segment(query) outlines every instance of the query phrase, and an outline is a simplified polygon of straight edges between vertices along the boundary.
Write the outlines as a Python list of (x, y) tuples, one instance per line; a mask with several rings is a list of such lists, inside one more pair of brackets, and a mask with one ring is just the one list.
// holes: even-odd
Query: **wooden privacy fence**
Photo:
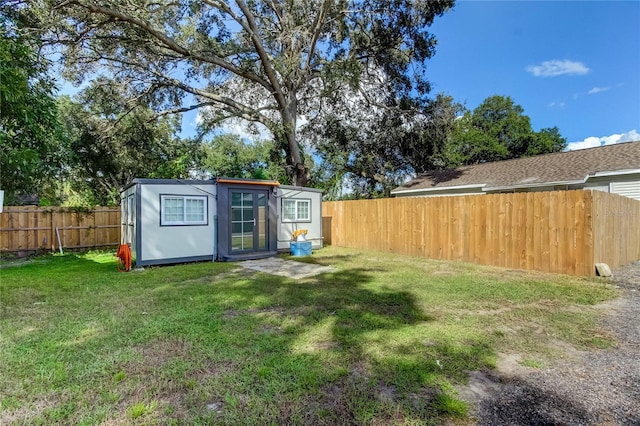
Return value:
[(448, 197), (394, 198), (384, 199), (328, 202), (323, 203), (324, 241), (339, 246), (386, 251), (443, 260), (455, 260), (502, 267), (586, 276), (595, 274), (595, 263), (603, 262), (614, 268), (640, 258), (640, 201), (605, 192), (576, 190), (570, 191), (540, 192)]
[(92, 210), (86, 211), (55, 207), (17, 206), (5, 206), (0, 214), (0, 252), (11, 252), (20, 255), (27, 255), (35, 251), (67, 249), (78, 249), (100, 247), (115, 246), (120, 243), (120, 208), (97, 207)]

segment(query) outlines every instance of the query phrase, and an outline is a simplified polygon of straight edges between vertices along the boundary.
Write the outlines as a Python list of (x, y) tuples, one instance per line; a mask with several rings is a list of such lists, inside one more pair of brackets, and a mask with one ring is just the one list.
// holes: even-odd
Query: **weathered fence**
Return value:
[(104, 247), (118, 245), (120, 241), (120, 208), (98, 207), (88, 211), (55, 207), (17, 206), (5, 206), (0, 214), (0, 252), (8, 252), (26, 255), (35, 251), (46, 251), (64, 249), (79, 249)]
[(604, 262), (613, 268), (640, 258), (640, 202), (613, 194), (578, 190), (566, 191), (500, 194), (475, 196), (404, 198), (331, 202), (323, 203), (323, 216), (332, 218), (324, 223), (325, 241), (338, 246), (386, 251), (443, 260), (457, 260), (503, 267), (587, 276), (595, 274), (595, 263)]

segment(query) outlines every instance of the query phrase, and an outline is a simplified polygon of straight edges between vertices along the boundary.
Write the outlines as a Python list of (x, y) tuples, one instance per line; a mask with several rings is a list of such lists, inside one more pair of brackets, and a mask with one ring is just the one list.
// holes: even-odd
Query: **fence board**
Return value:
[(549, 232), (551, 208), (550, 203), (550, 192), (544, 192), (540, 194), (539, 202), (540, 204), (540, 214), (541, 218), (540, 229), (540, 270), (546, 272), (550, 272), (550, 236)]
[[(5, 206), (0, 214), (0, 252), (13, 252), (23, 255), (42, 250), (46, 251), (57, 250), (61, 247), (68, 249), (114, 246), (120, 243), (120, 208), (98, 207), (90, 211), (78, 211), (57, 207), (17, 206)], [(57, 227), (60, 237), (60, 245), (56, 231)]]
[(331, 219), (326, 230), (325, 242), (330, 241), (333, 245), (393, 252), (446, 260), (463, 260), (481, 264), (576, 275), (594, 275), (594, 262), (606, 262), (613, 268), (640, 258), (640, 201), (608, 193), (577, 190), (565, 191), (501, 194), (477, 196), (402, 198), (332, 202), (323, 202), (323, 214)]
[(594, 263), (607, 263), (610, 267), (614, 267), (629, 263), (640, 258), (640, 201), (618, 195), (594, 191), (592, 203), (593, 207), (592, 211), (594, 252)]

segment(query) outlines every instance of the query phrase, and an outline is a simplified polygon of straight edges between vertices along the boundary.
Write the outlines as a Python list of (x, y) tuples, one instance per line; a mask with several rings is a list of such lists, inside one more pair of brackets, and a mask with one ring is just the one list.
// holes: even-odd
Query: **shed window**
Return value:
[(206, 197), (163, 195), (161, 198), (161, 225), (207, 225), (207, 206)]
[(310, 200), (302, 199), (283, 199), (283, 221), (288, 222), (293, 222), (310, 221)]

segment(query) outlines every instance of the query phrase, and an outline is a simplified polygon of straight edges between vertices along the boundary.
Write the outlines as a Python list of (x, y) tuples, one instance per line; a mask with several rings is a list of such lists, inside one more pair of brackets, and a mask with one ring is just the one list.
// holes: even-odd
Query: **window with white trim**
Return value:
[(283, 199), (282, 208), (282, 218), (283, 222), (310, 222), (310, 208), (311, 200), (305, 199)]
[(161, 195), (161, 225), (165, 226), (174, 225), (207, 225), (207, 197), (189, 196)]

